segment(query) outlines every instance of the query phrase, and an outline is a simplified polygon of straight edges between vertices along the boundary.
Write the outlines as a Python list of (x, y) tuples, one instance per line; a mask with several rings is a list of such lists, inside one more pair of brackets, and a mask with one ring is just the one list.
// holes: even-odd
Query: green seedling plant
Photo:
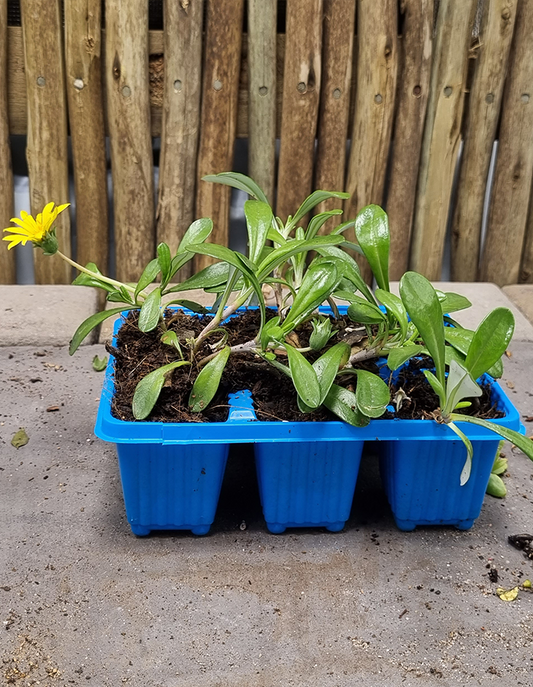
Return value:
[[(483, 419), (455, 412), (472, 404), (468, 399), (481, 395), (482, 391), (477, 381), (486, 372), (499, 363), (512, 337), (514, 329), (514, 318), (510, 309), (499, 307), (489, 313), (480, 324), (472, 336), (464, 360), (453, 357), (449, 360), (449, 371), (446, 376), (446, 335), (441, 302), (434, 288), (426, 278), (415, 272), (406, 272), (400, 282), (401, 299), (421, 341), (420, 351), (412, 351), (413, 355), (423, 350), (428, 352), (434, 363), (434, 371), (425, 370), (424, 375), (439, 399), (439, 407), (434, 414), (435, 421), (445, 424), (457, 434), (466, 446), (467, 456), (460, 478), (461, 485), (467, 484), (471, 471), (473, 452), (472, 443), (456, 423), (463, 422), (474, 424), (490, 430), (510, 441), (533, 460), (533, 442), (517, 432)], [(393, 368), (389, 355), (389, 367)]]

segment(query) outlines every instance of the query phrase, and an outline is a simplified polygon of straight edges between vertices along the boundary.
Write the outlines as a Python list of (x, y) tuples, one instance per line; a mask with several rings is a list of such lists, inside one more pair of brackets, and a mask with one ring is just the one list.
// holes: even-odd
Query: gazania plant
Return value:
[[(214, 400), (230, 355), (247, 353), (291, 379), (302, 416), (324, 406), (334, 415), (353, 426), (362, 426), (383, 415), (392, 401), (383, 366), (380, 375), (360, 366), (367, 360), (386, 362), (391, 373), (421, 354), (433, 360), (432, 368), (423, 372), (439, 400), (439, 409), (433, 413), (434, 421), (448, 425), (464, 442), (468, 452), (460, 483), (468, 481), (473, 448), (457, 421), (480, 424), (508, 439), (533, 459), (533, 443), (518, 433), (457, 411), (465, 408), (482, 392), (476, 380), (488, 371), (494, 378), (502, 375), (501, 358), (513, 334), (514, 322), (511, 311), (500, 307), (488, 315), (475, 332), (461, 328), (450, 315), (471, 305), (459, 294), (437, 292), (423, 276), (409, 271), (401, 280), (399, 297), (390, 292), (388, 273), (390, 239), (387, 214), (375, 204), (362, 209), (355, 218), (328, 229), (328, 220), (341, 213), (340, 209), (309, 216), (318, 204), (329, 198), (347, 198), (345, 193), (314, 191), (285, 222), (275, 216), (261, 188), (243, 174), (225, 173), (204, 178), (211, 182), (225, 184), (245, 191), (250, 197), (244, 207), (248, 237), (248, 256), (208, 241), (213, 227), (210, 218), (197, 219), (186, 231), (174, 255), (165, 242), (157, 245), (157, 256), (148, 262), (137, 283), (124, 283), (105, 276), (94, 263), (81, 266), (59, 251), (53, 221), (69, 206), (49, 203), (36, 218), (24, 213), (12, 220), (16, 228), (5, 229), (9, 249), (29, 241), (49, 255), (57, 254), (79, 272), (73, 284), (104, 289), (107, 300), (122, 305), (92, 315), (78, 327), (69, 346), (72, 355), (86, 336), (106, 319), (124, 311), (138, 310), (137, 328), (142, 332), (155, 332), (168, 349), (167, 362), (146, 374), (137, 385), (131, 407), (136, 420), (148, 420), (165, 384), (177, 368), (188, 367), (194, 380), (189, 398), (189, 409), (200, 414)], [(247, 341), (230, 346), (225, 323), (243, 307), (254, 305), (260, 313), (256, 333)], [(199, 334), (177, 332), (165, 314), (173, 307), (208, 316)], [(197, 254), (207, 255), (217, 261), (187, 279), (180, 281), (180, 270)], [(374, 294), (362, 277), (353, 253), (363, 254), (369, 262), (378, 287)], [(202, 289), (213, 294), (214, 304), (208, 309), (184, 297), (192, 289)], [(269, 318), (264, 293), (267, 287), (274, 289), (277, 309)], [(312, 332), (303, 346), (298, 334), (305, 325)], [(344, 317), (352, 321), (339, 336), (339, 321)], [(347, 229), (354, 230), (357, 244), (346, 237)], [(339, 313), (339, 303), (345, 303), (346, 316)], [(319, 309), (327, 303), (329, 310)]]

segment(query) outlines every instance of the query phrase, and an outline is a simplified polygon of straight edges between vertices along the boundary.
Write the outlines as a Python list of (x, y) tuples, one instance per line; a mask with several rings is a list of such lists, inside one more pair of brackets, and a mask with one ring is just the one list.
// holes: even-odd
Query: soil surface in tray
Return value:
[[(175, 369), (167, 379), (159, 398), (148, 420), (166, 422), (224, 422), (228, 415), (228, 394), (247, 389), (251, 390), (257, 418), (262, 421), (314, 421), (335, 420), (339, 419), (323, 407), (309, 414), (301, 414), (297, 405), (297, 395), (291, 380), (271, 365), (252, 353), (231, 354), (224, 371), (218, 393), (206, 410), (201, 413), (192, 413), (188, 407), (189, 396), (198, 371), (194, 366), (185, 366)], [(141, 379), (155, 369), (178, 359), (176, 349), (161, 342), (161, 327), (143, 334), (137, 327), (138, 313), (133, 310), (127, 317), (117, 336), (116, 348), (108, 344), (107, 349), (115, 358), (115, 393), (112, 404), (112, 413), (117, 419), (134, 422), (131, 406), (136, 386)], [(419, 368), (428, 366), (427, 361), (416, 361), (404, 368), (395, 384), (391, 384), (391, 398), (401, 388), (406, 395), (396, 416), (409, 419), (426, 418), (438, 407), (438, 400)], [(180, 311), (166, 310), (165, 315), (166, 328), (175, 332), (186, 355), (186, 340), (199, 334), (211, 318), (187, 315)], [(260, 315), (256, 309), (234, 317), (222, 327), (228, 334), (227, 345), (234, 346), (252, 340), (258, 331)], [(335, 322), (336, 333), (331, 340), (332, 345), (343, 339), (352, 345), (364, 336), (364, 331), (345, 316)], [(492, 408), (489, 390), (485, 389), (481, 399), (474, 399), (470, 414), (485, 418), (501, 417), (502, 413)], [(295, 344), (300, 347), (308, 346), (311, 325), (306, 323), (297, 330)], [(219, 340), (216, 334), (208, 338), (199, 352), (198, 360), (212, 353), (210, 345)], [(367, 361), (359, 366), (375, 373), (378, 369), (374, 361)], [(351, 375), (338, 382), (346, 386), (357, 383)], [(271, 309), (267, 314), (267, 319), (275, 315)], [(308, 358), (312, 362), (316, 354), (309, 353)], [(393, 416), (388, 412), (384, 418)]]

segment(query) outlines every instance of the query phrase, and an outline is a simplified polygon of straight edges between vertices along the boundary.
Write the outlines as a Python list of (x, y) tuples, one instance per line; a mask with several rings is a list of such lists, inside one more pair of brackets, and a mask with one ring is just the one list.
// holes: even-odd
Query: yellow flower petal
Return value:
[(10, 241), (9, 245), (7, 247), (8, 251), (9, 250), (20, 243), (24, 246), (29, 239), (21, 236), (12, 235), (12, 236), (3, 237), (2, 241), (3, 240), (6, 241)]
[(20, 218), (12, 218), (11, 222), (17, 226), (17, 230), (12, 227), (3, 230), (14, 233), (4, 239), (12, 242), (8, 245), (8, 250), (19, 243), (25, 245), (27, 241), (31, 241), (36, 245), (41, 245), (51, 230), (53, 224), (59, 213), (65, 210), (71, 204), (67, 203), (56, 207), (53, 201), (46, 204), (41, 213), (34, 217), (25, 211), (21, 211)]

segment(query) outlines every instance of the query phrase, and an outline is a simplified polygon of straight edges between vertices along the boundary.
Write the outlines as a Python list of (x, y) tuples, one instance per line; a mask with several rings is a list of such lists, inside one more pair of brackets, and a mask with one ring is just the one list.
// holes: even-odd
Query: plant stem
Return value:
[[(230, 353), (236, 353), (253, 351), (257, 349), (258, 344), (256, 339), (249, 340), (250, 341), (230, 347)], [(219, 351), (217, 351), (204, 358), (198, 362), (198, 367), (202, 367), (215, 357), (218, 355)]]
[(132, 293), (135, 293), (135, 288), (128, 285), (105, 276), (91, 271), (80, 265), (58, 250), (57, 255), (77, 270), (91, 277), (91, 278), (99, 280), (109, 284), (119, 289), (123, 287)]

